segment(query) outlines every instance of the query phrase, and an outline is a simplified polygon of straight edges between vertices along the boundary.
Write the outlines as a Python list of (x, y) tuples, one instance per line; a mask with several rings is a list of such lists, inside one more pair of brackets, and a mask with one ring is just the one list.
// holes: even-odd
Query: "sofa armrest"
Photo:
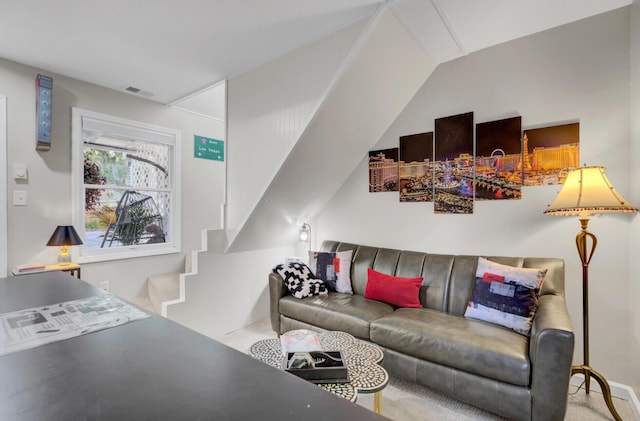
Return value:
[(532, 326), (529, 350), (532, 367), (531, 389), (532, 407), (532, 420), (564, 420), (567, 406), (567, 398), (574, 348), (574, 335), (571, 322), (564, 297), (560, 294), (546, 294), (539, 297), (538, 308)]
[(290, 293), (289, 292), (284, 283), (283, 278), (278, 274), (273, 272), (269, 274), (269, 286), (270, 308), (270, 318), (272, 329), (278, 334), (280, 334), (280, 317), (279, 304), (280, 298)]

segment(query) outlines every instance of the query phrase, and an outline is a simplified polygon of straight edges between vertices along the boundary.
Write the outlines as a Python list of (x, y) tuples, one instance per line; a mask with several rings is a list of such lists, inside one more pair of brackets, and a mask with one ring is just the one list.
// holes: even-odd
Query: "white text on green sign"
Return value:
[(220, 161), (224, 161), (224, 142), (221, 140), (209, 138), (202, 136), (194, 135), (194, 157), (204, 159)]

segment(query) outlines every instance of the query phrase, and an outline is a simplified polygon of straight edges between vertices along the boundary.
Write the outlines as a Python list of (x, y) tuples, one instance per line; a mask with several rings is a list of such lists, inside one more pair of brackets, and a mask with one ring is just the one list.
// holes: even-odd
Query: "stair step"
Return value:
[(158, 313), (153, 306), (151, 302), (147, 296), (143, 296), (145, 297), (136, 297), (130, 301), (132, 302), (132, 303), (140, 307), (144, 310), (148, 312), (154, 313)]
[(168, 273), (156, 274), (147, 278), (147, 289), (149, 301), (157, 313), (161, 313), (162, 302), (174, 300), (179, 298), (179, 290), (180, 272), (172, 272)]

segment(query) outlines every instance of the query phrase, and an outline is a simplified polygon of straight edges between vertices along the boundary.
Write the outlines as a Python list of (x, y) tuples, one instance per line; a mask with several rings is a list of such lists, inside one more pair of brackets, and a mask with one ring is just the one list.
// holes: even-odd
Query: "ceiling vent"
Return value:
[(135, 94), (136, 94), (143, 97), (150, 98), (154, 96), (154, 94), (150, 92), (141, 90), (141, 89), (132, 86), (128, 86), (130, 87), (125, 88), (125, 91)]

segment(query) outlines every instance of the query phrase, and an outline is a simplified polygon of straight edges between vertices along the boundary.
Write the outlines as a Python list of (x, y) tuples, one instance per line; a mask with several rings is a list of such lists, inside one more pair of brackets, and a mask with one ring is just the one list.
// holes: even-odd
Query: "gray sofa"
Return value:
[[(548, 269), (539, 298), (539, 305), (529, 337), (496, 325), (463, 317), (474, 286), (478, 256), (463, 256), (436, 254), (381, 248), (325, 240), (320, 251), (340, 251), (353, 250), (351, 278), (354, 295), (333, 292), (323, 295), (299, 299), (290, 295), (280, 275), (272, 272), (269, 276), (271, 328), (278, 334), (294, 329), (341, 330), (378, 345), (385, 351), (383, 365), (390, 374), (425, 386), (452, 397), (503, 416), (519, 420), (563, 420), (566, 410), (567, 396), (574, 345), (574, 336), (564, 297), (564, 260), (555, 258), (483, 257), (507, 265)], [(419, 297), (423, 308), (398, 308), (385, 303), (364, 298), (368, 268), (395, 276), (424, 278)]]

